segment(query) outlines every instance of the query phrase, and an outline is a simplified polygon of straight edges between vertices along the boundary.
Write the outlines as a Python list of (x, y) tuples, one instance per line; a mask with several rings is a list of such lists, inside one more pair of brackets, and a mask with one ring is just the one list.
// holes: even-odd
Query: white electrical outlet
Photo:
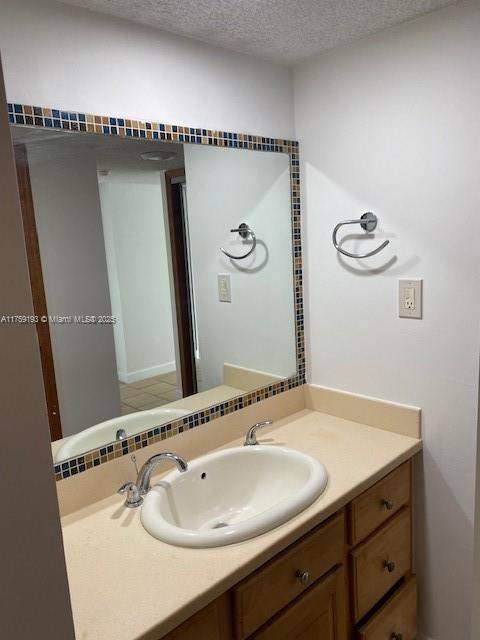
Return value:
[(217, 276), (218, 288), (218, 296), (220, 302), (227, 302), (231, 303), (231, 288), (230, 275), (226, 274), (220, 274)]
[(405, 305), (405, 309), (410, 310), (414, 310), (415, 308), (415, 288), (413, 287), (405, 287), (404, 298)]
[(420, 278), (415, 280), (399, 280), (399, 317), (422, 319), (422, 285), (423, 281)]

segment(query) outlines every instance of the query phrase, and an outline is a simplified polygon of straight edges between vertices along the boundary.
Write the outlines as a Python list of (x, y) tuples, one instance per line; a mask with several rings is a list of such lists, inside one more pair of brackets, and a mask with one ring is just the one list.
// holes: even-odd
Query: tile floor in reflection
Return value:
[(152, 409), (174, 401), (181, 398), (181, 391), (177, 384), (177, 373), (174, 371), (169, 373), (156, 376), (128, 384), (120, 382), (120, 394), (122, 403), (121, 407), (122, 415), (125, 415), (137, 411)]

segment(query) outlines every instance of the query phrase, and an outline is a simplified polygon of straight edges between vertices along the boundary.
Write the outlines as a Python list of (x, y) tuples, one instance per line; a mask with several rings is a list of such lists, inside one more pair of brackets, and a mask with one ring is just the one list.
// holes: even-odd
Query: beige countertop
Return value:
[[(272, 427), (259, 433), (259, 442), (292, 447), (314, 456), (324, 463), (329, 473), (329, 481), (326, 491), (306, 510), (283, 525), (259, 537), (234, 545), (210, 549), (188, 549), (171, 546), (154, 539), (143, 528), (139, 520), (140, 511), (123, 508), (123, 497), (114, 495), (63, 518), (63, 533), (74, 620), (77, 640), (157, 640), (302, 535), (328, 517), (391, 470), (421, 450), (421, 440), (306, 409), (279, 420)], [(233, 440), (228, 446), (241, 444), (241, 440)]]

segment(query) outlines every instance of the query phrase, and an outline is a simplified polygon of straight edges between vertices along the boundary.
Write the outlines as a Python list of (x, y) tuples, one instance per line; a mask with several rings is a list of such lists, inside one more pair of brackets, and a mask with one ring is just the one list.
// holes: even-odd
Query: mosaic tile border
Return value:
[(289, 155), (290, 164), (292, 239), (297, 371), (296, 375), (271, 385), (263, 387), (160, 426), (147, 430), (120, 442), (115, 442), (54, 465), (55, 479), (59, 481), (178, 434), (197, 427), (210, 421), (294, 388), (305, 383), (305, 354), (300, 195), (299, 150), (297, 141), (239, 133), (204, 129), (154, 122), (149, 122), (122, 117), (103, 116), (67, 110), (34, 106), (8, 102), (8, 116), (10, 124), (82, 133), (109, 135), (146, 140), (209, 145), (263, 151), (285, 153)]

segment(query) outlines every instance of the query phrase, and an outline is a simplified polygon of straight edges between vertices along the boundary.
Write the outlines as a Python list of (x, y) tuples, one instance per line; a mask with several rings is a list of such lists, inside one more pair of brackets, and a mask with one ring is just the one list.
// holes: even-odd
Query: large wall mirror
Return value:
[(298, 375), (298, 350), (295, 302), (292, 220), (291, 163), (289, 153), (83, 133), (45, 128), (12, 125), (26, 241), (53, 450), (56, 467), (98, 449), (104, 458), (133, 436), (184, 419), (214, 405), (224, 407), (233, 399)]

